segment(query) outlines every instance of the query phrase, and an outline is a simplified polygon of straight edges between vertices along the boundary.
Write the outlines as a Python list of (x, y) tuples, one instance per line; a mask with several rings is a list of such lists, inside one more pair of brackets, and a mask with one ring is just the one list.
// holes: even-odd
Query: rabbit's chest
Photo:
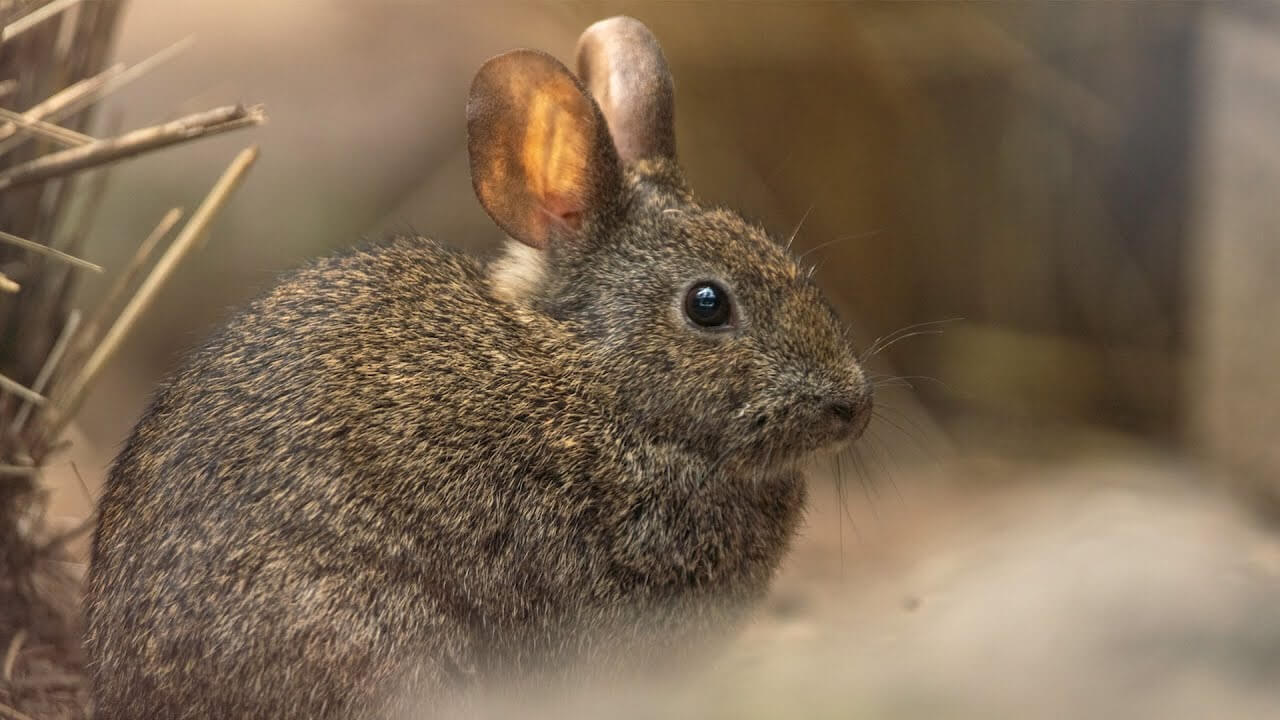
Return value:
[(746, 473), (722, 468), (699, 457), (664, 448), (652, 448), (643, 462), (632, 469), (634, 482), (622, 506), (616, 510), (620, 518), (613, 551), (616, 568), (665, 601), (679, 595), (710, 596), (739, 598), (762, 594), (794, 535), (805, 499), (804, 479), (794, 471)]

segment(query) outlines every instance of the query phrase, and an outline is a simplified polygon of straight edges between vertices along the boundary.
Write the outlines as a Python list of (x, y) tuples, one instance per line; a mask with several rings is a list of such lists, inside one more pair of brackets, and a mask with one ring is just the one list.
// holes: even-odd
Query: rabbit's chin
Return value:
[(830, 441), (816, 448), (809, 453), (809, 460), (818, 461), (823, 461), (831, 459), (853, 448), (858, 438), (856, 437), (850, 437), (841, 439)]
[(738, 456), (733, 464), (743, 470), (766, 474), (789, 474), (802, 471), (815, 462), (822, 462), (833, 458), (852, 447), (856, 438), (851, 437), (822, 441), (818, 444), (788, 443), (771, 446), (760, 446), (752, 448)]

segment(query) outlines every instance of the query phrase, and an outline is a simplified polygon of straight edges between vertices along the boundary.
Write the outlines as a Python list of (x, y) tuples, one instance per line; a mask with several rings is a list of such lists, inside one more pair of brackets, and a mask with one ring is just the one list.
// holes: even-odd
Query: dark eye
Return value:
[(685, 311), (690, 320), (699, 326), (712, 328), (724, 326), (729, 322), (731, 315), (731, 310), (728, 292), (718, 284), (711, 282), (699, 282), (692, 286), (685, 297)]

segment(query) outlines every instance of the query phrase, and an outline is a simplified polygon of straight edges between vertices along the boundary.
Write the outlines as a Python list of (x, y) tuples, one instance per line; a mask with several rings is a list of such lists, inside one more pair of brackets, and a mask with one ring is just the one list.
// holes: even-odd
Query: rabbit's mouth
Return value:
[(776, 467), (792, 465), (803, 462), (815, 456), (838, 453), (860, 437), (868, 425), (872, 415), (872, 401), (869, 393), (860, 393), (844, 398), (818, 400), (806, 398), (809, 402), (797, 403), (771, 410), (762, 410), (749, 417), (748, 443), (742, 459), (747, 462)]

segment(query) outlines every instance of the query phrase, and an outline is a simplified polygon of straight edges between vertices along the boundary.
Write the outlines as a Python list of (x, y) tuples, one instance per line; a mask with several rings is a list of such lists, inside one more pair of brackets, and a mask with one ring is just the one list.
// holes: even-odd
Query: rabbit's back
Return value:
[[(522, 484), (561, 474), (546, 464), (536, 415), (552, 405), (573, 414), (544, 355), (558, 342), (544, 318), (524, 317), (486, 292), (481, 264), (422, 239), (402, 239), (319, 263), (296, 273), (227, 325), (161, 390), (111, 471), (103, 496), (88, 598), (89, 639), (105, 718), (140, 712), (129, 698), (171, 698), (175, 707), (214, 698), (270, 714), (272, 697), (293, 715), (304, 697), (321, 704), (368, 702), (370, 698), (327, 696), (322, 688), (365, 687), (372, 698), (394, 683), (433, 685), (473, 670), (465, 633), (447, 626), (468, 614), (457, 606), (514, 576), (515, 561), (491, 561), (476, 569), (450, 558), (479, 558), (477, 544), (497, 553), (511, 536), (509, 498), (537, 499)], [(496, 469), (475, 456), (493, 448), (492, 428), (522, 428), (505, 441), (532, 466)], [(273, 683), (296, 681), (299, 687), (259, 687), (263, 667), (297, 668), (273, 675)], [(537, 563), (526, 556), (527, 574), (537, 573)], [(370, 712), (368, 703), (342, 712)]]

